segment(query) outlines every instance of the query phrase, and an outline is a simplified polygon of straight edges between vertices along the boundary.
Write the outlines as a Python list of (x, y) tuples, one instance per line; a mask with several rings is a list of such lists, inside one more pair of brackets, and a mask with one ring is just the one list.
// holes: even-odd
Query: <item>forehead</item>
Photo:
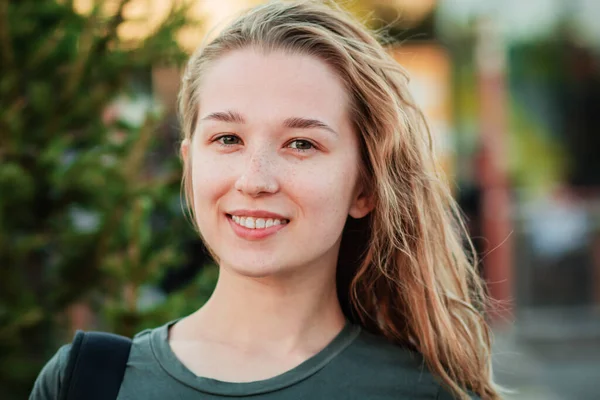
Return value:
[(321, 118), (334, 125), (347, 124), (347, 94), (341, 81), (334, 71), (323, 61), (313, 56), (279, 51), (264, 52), (256, 49), (248, 48), (230, 52), (209, 64), (201, 79), (199, 102), (202, 114), (233, 109), (251, 117), (287, 118), (291, 116)]

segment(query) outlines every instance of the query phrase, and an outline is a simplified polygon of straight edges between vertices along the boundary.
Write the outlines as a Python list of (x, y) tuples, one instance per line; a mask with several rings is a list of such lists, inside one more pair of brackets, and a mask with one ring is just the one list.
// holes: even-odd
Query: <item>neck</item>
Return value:
[(241, 348), (256, 349), (261, 346), (286, 352), (298, 351), (315, 352), (321, 350), (344, 327), (345, 320), (337, 295), (335, 281), (335, 268), (313, 268), (302, 276), (296, 273), (292, 276), (255, 278), (237, 274), (225, 266), (221, 266), (220, 275), (215, 289), (210, 299), (203, 307), (189, 318), (194, 331), (203, 338), (231, 344)]

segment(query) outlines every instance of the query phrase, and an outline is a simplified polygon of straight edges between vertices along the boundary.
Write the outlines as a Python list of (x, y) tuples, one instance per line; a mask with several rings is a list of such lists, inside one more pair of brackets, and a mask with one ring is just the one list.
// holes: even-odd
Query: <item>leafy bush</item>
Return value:
[[(0, 363), (0, 392), (3, 398), (25, 398), (42, 365), (61, 343), (71, 338), (69, 312), (76, 305), (92, 310), (93, 319), (90, 328), (106, 329), (130, 335), (139, 329), (179, 316), (190, 307), (183, 299), (186, 293), (200, 300), (206, 297), (214, 280), (214, 270), (209, 269), (188, 288), (164, 300), (163, 304), (140, 307), (141, 294), (169, 268), (186, 262), (182, 245), (194, 235), (182, 214), (179, 189), (180, 167), (176, 153), (149, 164), (148, 155), (165, 142), (158, 135), (162, 115), (154, 100), (134, 90), (131, 83), (158, 65), (180, 65), (187, 57), (174, 38), (178, 30), (189, 23), (184, 6), (176, 5), (165, 19), (145, 38), (135, 42), (125, 40), (117, 33), (124, 23), (123, 12), (129, 1), (121, 0), (111, 14), (99, 1), (87, 14), (78, 13), (69, 0), (1, 0), (0, 5), (0, 198)], [(114, 113), (117, 98), (122, 102), (144, 102), (148, 104), (140, 123), (134, 123)]]

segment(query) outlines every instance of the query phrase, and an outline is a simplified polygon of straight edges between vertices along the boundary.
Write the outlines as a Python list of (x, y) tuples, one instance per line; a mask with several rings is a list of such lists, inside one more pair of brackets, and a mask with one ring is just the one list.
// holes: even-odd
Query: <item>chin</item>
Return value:
[(288, 268), (275, 267), (265, 266), (263, 265), (259, 266), (245, 265), (241, 266), (237, 265), (230, 265), (225, 267), (237, 275), (240, 276), (257, 279), (266, 278), (275, 276), (280, 275), (285, 272)]
[(289, 266), (289, 262), (282, 260), (277, 260), (270, 257), (268, 258), (262, 258), (250, 259), (246, 258), (242, 261), (236, 257), (236, 259), (221, 259), (221, 267), (229, 270), (239, 275), (252, 278), (263, 278), (280, 274), (291, 269)]

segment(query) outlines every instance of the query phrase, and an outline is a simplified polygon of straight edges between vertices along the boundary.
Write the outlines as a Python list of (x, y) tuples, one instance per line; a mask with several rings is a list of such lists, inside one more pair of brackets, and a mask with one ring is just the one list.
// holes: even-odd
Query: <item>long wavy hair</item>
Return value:
[[(361, 220), (349, 219), (344, 229), (337, 271), (338, 298), (347, 317), (367, 330), (400, 345), (411, 347), (422, 354), (429, 368), (459, 398), (468, 399), (467, 389), (486, 399), (499, 399), (498, 390), (492, 379), (490, 345), (490, 330), (483, 316), (487, 297), (475, 267), (476, 261), (464, 248), (466, 232), (460, 213), (434, 155), (434, 145), (422, 112), (415, 104), (409, 91), (407, 74), (369, 31), (334, 4), (312, 1), (289, 2), (275, 1), (250, 9), (237, 18), (214, 38), (199, 47), (190, 59), (183, 77), (179, 107), (184, 138), (191, 139), (199, 113), (198, 94), (203, 73), (212, 62), (230, 51), (250, 47), (266, 51), (283, 51), (314, 56), (327, 64), (339, 75), (350, 97), (350, 117), (361, 144), (362, 165), (360, 177), (375, 203), (374, 211)], [(190, 184), (191, 158), (184, 161), (183, 186), (188, 206), (194, 222), (193, 196)]]

